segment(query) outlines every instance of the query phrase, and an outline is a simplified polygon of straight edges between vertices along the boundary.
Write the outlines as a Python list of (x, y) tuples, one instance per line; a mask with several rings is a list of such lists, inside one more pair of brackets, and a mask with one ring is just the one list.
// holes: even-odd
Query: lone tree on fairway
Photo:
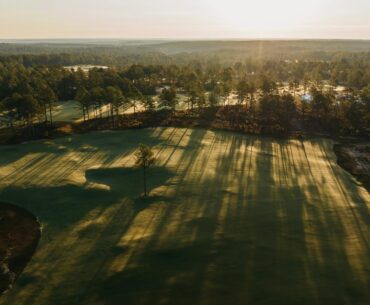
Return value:
[(146, 172), (148, 168), (154, 165), (155, 161), (154, 154), (151, 148), (145, 145), (141, 144), (140, 145), (138, 149), (139, 150), (135, 153), (136, 165), (136, 166), (140, 167), (143, 169), (144, 177), (144, 192), (145, 198), (147, 195), (147, 177)]

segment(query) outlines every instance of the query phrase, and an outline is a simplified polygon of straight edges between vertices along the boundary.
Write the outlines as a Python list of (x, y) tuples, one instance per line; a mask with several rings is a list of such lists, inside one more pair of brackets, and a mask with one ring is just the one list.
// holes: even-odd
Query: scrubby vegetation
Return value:
[(353, 143), (347, 141), (347, 143), (342, 143), (334, 145), (334, 150), (337, 156), (338, 164), (348, 171), (353, 175), (357, 177), (359, 181), (361, 181), (370, 193), (370, 142), (361, 142), (357, 141)]
[(34, 253), (38, 244), (40, 236), (40, 225), (35, 216), (21, 208), (7, 203), (0, 202), (0, 295), (11, 289), (16, 280), (24, 269)]

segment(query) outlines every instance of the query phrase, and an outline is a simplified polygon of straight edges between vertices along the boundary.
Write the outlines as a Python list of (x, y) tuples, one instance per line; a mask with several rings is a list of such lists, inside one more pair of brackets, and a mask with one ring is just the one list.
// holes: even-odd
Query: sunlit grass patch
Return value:
[[(370, 195), (347, 173), (337, 166), (331, 140), (321, 139), (304, 140), (283, 140), (198, 129), (158, 128), (117, 132), (99, 132), (0, 148), (0, 200), (5, 199), (26, 208), (39, 217), (44, 229), (39, 249), (12, 292), (0, 299), (0, 304), (208, 304), (366, 304), (370, 301), (369, 288), (370, 265), (369, 256)], [(142, 198), (142, 171), (134, 166), (134, 154), (140, 142), (152, 147), (157, 163), (148, 173), (149, 198)]]

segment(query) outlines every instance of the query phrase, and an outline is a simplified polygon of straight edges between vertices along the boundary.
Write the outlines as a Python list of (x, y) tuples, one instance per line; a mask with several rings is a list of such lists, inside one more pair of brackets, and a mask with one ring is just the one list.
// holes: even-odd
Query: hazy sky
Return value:
[(258, 0), (252, 1), (244, 0), (60, 0), (0, 0), (0, 38), (335, 38), (370, 39), (370, 0)]

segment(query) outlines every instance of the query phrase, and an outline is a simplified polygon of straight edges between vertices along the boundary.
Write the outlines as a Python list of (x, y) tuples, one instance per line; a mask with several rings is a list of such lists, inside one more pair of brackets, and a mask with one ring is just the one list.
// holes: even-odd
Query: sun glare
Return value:
[(309, 28), (321, 18), (321, 10), (324, 8), (325, 4), (319, 1), (314, 0), (304, 5), (296, 1), (291, 0), (275, 1), (261, 0), (263, 1), (250, 1), (234, 0), (228, 1), (227, 5), (223, 2), (217, 2), (205, 0), (205, 5), (211, 8), (211, 13), (215, 19), (219, 20), (219, 24), (226, 24), (231, 29), (238, 32), (242, 35), (244, 33), (256, 33), (265, 36), (270, 34), (275, 34), (282, 30), (286, 33), (287, 31), (293, 33), (302, 28)]

